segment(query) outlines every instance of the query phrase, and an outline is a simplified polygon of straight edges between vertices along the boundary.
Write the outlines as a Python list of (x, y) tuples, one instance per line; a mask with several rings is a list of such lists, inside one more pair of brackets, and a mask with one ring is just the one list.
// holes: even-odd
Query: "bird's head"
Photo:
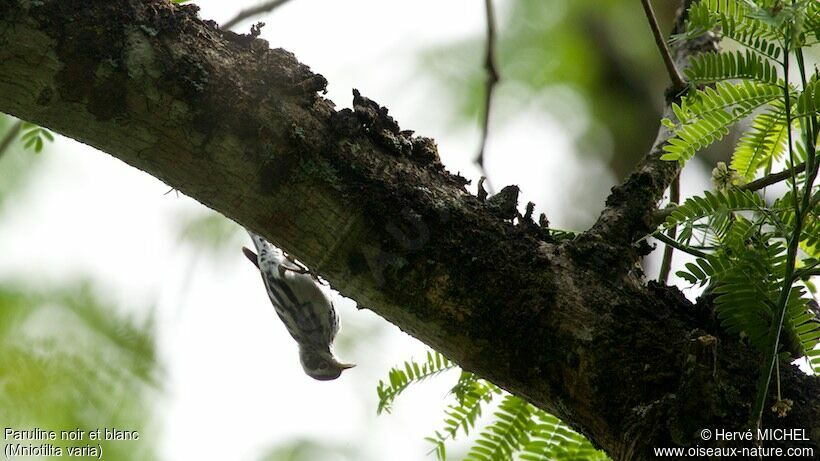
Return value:
[(307, 348), (300, 348), (300, 360), (305, 373), (314, 379), (324, 381), (333, 380), (339, 377), (343, 370), (351, 368), (355, 366), (354, 364), (346, 364), (338, 362), (333, 356), (330, 351), (323, 351)]

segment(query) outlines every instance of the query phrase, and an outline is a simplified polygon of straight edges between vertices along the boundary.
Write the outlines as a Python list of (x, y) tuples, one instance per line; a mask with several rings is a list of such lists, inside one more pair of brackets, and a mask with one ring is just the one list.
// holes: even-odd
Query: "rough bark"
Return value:
[[(631, 244), (635, 236), (650, 229), (652, 210), (675, 171), (650, 158), (625, 184), (616, 188), (598, 224), (577, 240), (557, 242), (532, 222), (521, 220), (515, 225), (494, 207), (467, 192), (465, 179), (447, 172), (439, 162), (434, 141), (401, 130), (382, 107), (361, 96), (354, 97), (354, 110), (335, 111), (332, 103), (320, 96), (327, 82), (282, 49), (270, 49), (265, 41), (220, 30), (215, 23), (198, 19), (194, 6), (175, 6), (164, 0), (48, 1), (0, 0), (0, 110), (42, 125), (100, 149), (152, 175), (283, 247), (331, 282), (332, 286), (470, 370), (568, 422), (616, 459), (652, 459), (652, 447), (710, 445), (699, 438), (700, 428), (744, 429), (754, 393), (759, 357), (744, 345), (720, 331), (707, 301), (693, 306), (676, 289), (643, 282), (636, 260), (646, 249)], [(764, 426), (806, 429), (816, 450), (820, 439), (820, 380), (786, 368), (783, 378), (784, 395), (796, 403), (786, 419), (766, 417)]]

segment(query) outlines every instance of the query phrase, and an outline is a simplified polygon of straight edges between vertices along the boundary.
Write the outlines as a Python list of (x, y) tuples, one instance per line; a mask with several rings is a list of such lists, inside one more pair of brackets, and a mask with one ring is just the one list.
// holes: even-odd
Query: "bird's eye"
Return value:
[(321, 362), (318, 368), (323, 370), (328, 368), (328, 364), (325, 362)]

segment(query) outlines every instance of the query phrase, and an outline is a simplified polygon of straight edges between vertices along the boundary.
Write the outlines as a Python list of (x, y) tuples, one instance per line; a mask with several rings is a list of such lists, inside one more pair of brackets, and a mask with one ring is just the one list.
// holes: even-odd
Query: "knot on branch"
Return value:
[(554, 242), (554, 238), (550, 233), (549, 226), (549, 222), (545, 213), (541, 213), (537, 224), (533, 218), (535, 206), (533, 202), (528, 202), (526, 206), (524, 215), (519, 217), (519, 225), (525, 228), (530, 233), (540, 240), (547, 242)]
[(712, 377), (716, 377), (717, 365), (717, 354), (718, 340), (716, 337), (699, 330), (692, 333), (689, 348), (689, 352), (687, 358), (687, 367), (690, 371), (696, 368), (702, 369), (711, 373)]
[(380, 105), (374, 101), (361, 95), (357, 89), (353, 89), (353, 106), (355, 113), (365, 130), (382, 131), (387, 131), (393, 134), (400, 134), (401, 130), (397, 123), (388, 113), (388, 109)]
[(331, 125), (336, 133), (348, 137), (363, 135), (367, 137), (396, 156), (408, 158), (419, 164), (433, 166), (439, 169), (443, 169), (435, 142), (430, 138), (415, 136), (413, 130), (401, 130), (398, 124), (389, 114), (387, 109), (369, 98), (362, 96), (358, 90), (354, 89), (353, 110), (344, 109), (332, 115)]
[(486, 178), (482, 176), (478, 182), (477, 195), (479, 202), (483, 203), (490, 214), (504, 221), (513, 221), (517, 218), (517, 225), (521, 227), (529, 233), (540, 240), (547, 242), (553, 242), (554, 240), (549, 231), (549, 222), (545, 214), (541, 213), (537, 224), (533, 218), (535, 207), (534, 202), (528, 202), (523, 215), (518, 212), (518, 199), (520, 192), (520, 188), (515, 185), (510, 185), (505, 187), (498, 193), (488, 199), (488, 194), (484, 187), (484, 183)]
[(520, 188), (515, 185), (510, 185), (505, 187), (499, 192), (486, 200), (485, 204), (489, 212), (500, 219), (505, 220), (512, 220), (519, 216), (517, 207)]

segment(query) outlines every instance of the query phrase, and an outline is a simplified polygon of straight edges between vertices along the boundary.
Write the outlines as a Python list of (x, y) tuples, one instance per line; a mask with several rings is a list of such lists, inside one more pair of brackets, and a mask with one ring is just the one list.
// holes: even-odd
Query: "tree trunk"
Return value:
[[(515, 225), (498, 200), (483, 202), (468, 192), (464, 178), (448, 173), (440, 163), (434, 142), (401, 130), (384, 108), (357, 94), (353, 110), (335, 111), (331, 102), (320, 96), (327, 82), (282, 49), (271, 50), (264, 40), (220, 30), (214, 22), (199, 20), (196, 6), (176, 6), (164, 0), (113, 0), (94, 2), (75, 0), (0, 0), (0, 111), (37, 123), (100, 149), (144, 171), (262, 235), (300, 259), (340, 291), (473, 372), (568, 422), (616, 459), (654, 459), (652, 447), (722, 445), (700, 439), (700, 429), (745, 430), (759, 370), (759, 355), (719, 329), (708, 300), (693, 306), (677, 289), (644, 282), (637, 261), (650, 249), (632, 243), (651, 230), (653, 209), (677, 170), (675, 164), (659, 162), (657, 152), (668, 135), (662, 128), (656, 146), (625, 184), (614, 189), (597, 224), (574, 240), (556, 241), (545, 230), (520, 217)], [(782, 387), (795, 406), (785, 419), (766, 415), (763, 426), (804, 429), (812, 442), (783, 441), (774, 445), (820, 447), (820, 380), (784, 366)]]

